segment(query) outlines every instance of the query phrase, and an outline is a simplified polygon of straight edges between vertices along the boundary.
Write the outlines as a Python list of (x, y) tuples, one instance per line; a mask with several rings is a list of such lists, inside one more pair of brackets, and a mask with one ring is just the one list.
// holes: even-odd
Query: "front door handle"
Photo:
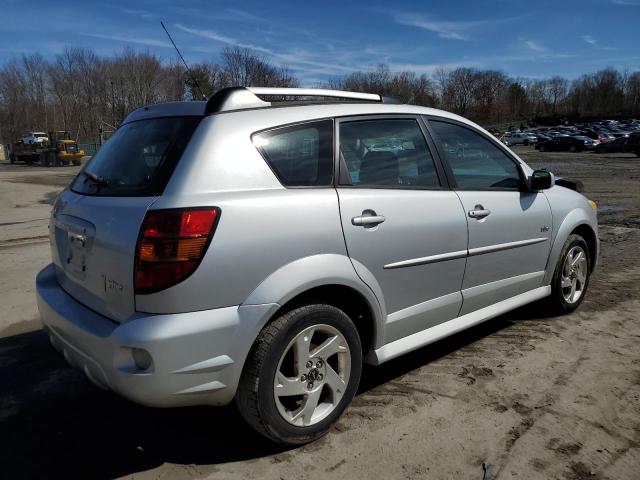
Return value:
[(474, 209), (469, 211), (468, 213), (469, 217), (477, 219), (481, 219), (486, 217), (490, 215), (491, 213), (490, 209), (486, 209), (481, 205), (479, 204), (474, 207)]
[(357, 226), (363, 226), (366, 228), (370, 228), (384, 222), (387, 219), (382, 215), (378, 215), (375, 211), (371, 210), (364, 210), (361, 216), (352, 217), (351, 221), (352, 225)]

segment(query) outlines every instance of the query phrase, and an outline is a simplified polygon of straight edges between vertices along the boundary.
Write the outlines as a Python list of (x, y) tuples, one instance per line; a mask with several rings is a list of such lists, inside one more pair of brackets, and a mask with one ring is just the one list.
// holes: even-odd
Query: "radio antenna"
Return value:
[(182, 61), (193, 83), (200, 93), (202, 97), (202, 100), (207, 100), (207, 98), (192, 72), (178, 48), (163, 22), (164, 21), (160, 21), (161, 25)]

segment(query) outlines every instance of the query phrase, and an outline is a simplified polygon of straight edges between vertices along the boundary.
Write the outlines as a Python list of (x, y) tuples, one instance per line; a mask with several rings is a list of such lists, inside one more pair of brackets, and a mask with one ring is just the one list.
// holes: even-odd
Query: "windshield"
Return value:
[(199, 122), (202, 117), (165, 117), (138, 121), (123, 125), (114, 133), (85, 167), (85, 172), (78, 175), (71, 185), (71, 190), (77, 193), (88, 195), (119, 196), (155, 196), (161, 194)]

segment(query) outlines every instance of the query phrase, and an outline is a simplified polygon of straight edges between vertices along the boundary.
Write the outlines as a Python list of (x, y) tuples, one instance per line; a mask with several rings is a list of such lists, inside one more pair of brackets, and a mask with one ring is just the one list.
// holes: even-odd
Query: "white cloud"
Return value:
[(440, 38), (456, 40), (471, 40), (471, 33), (488, 27), (520, 20), (526, 16), (478, 21), (454, 21), (438, 20), (431, 16), (405, 12), (389, 12), (381, 11), (381, 13), (390, 14), (398, 24), (416, 27), (438, 34)]
[(629, 6), (640, 6), (640, 0), (612, 0), (613, 4)]
[(229, 15), (234, 17), (239, 20), (245, 20), (250, 22), (265, 23), (273, 23), (269, 19), (247, 12), (243, 10), (232, 8), (227, 8), (226, 11)]
[(581, 38), (587, 43), (594, 46), (598, 43), (597, 42), (592, 36), (588, 35), (581, 36), (583, 37)]
[(232, 37), (220, 34), (214, 31), (206, 29), (197, 29), (188, 27), (181, 24), (174, 24), (175, 27), (185, 32), (198, 36), (219, 42), (225, 44), (238, 47), (251, 49), (265, 54), (272, 55), (274, 54), (273, 50), (263, 47), (247, 43), (241, 42)]
[(80, 32), (80, 35), (103, 39), (143, 45), (157, 47), (173, 48), (169, 42), (159, 40), (152, 38), (132, 37), (124, 35), (109, 35), (93, 33), (88, 33)]
[(235, 38), (220, 34), (214, 31), (191, 28), (180, 24), (174, 24), (175, 27), (185, 32), (227, 45), (242, 48), (250, 49), (275, 59), (280, 63), (293, 70), (305, 72), (306, 74), (315, 73), (313, 74), (321, 73), (335, 75), (353, 72), (363, 68), (362, 65), (351, 64), (347, 65), (341, 64), (336, 61), (330, 62), (331, 58), (325, 58), (325, 56), (312, 53), (302, 49), (286, 52), (279, 52), (272, 49), (252, 44), (239, 41)]
[(152, 13), (145, 10), (137, 9), (130, 9), (124, 8), (120, 11), (129, 15), (138, 16), (144, 19), (149, 19), (155, 17), (156, 15)]
[(462, 40), (467, 40), (469, 39), (466, 33), (470, 26), (469, 22), (440, 21), (420, 15), (408, 13), (396, 13), (394, 16), (396, 22), (400, 24), (417, 27), (432, 32), (437, 33), (439, 37), (447, 39)]
[(530, 40), (526, 40), (525, 42), (524, 40), (524, 45), (529, 49), (536, 52), (546, 52), (548, 49), (540, 44), (534, 41)]
[(431, 75), (440, 69), (451, 70), (461, 67), (476, 67), (478, 68), (482, 66), (481, 62), (473, 60), (468, 61), (463, 61), (447, 63), (420, 64), (408, 63), (389, 63), (387, 66), (391, 72), (414, 72), (419, 75), (425, 74), (427, 75)]

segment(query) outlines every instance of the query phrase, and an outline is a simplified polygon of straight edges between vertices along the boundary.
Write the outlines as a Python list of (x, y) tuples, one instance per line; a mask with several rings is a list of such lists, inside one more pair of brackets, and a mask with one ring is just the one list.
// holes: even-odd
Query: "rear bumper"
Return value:
[[(120, 325), (80, 304), (62, 289), (55, 278), (53, 266), (49, 265), (38, 274), (36, 281), (37, 301), (41, 319), (54, 347), (62, 353), (71, 365), (83, 371), (95, 383), (103, 388), (112, 390), (133, 401), (144, 405), (162, 407), (194, 405), (224, 405), (233, 399), (247, 353), (264, 322), (278, 308), (277, 304), (236, 306), (204, 311), (165, 315), (137, 313)], [(133, 349), (142, 349), (152, 358), (151, 367), (143, 370), (134, 362)]]

